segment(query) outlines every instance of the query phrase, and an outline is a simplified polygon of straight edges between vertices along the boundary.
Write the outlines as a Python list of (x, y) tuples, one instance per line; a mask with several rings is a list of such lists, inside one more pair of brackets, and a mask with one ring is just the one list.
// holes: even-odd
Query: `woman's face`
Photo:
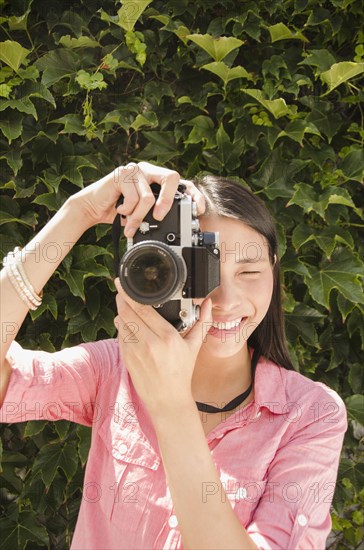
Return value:
[[(242, 222), (234, 219), (213, 215), (199, 218), (201, 231), (218, 231), (220, 244), (220, 286), (211, 292), (213, 325), (204, 327), (204, 336), (201, 350), (222, 358), (231, 356), (239, 352), (246, 344), (247, 340), (266, 315), (271, 301), (273, 286), (273, 267), (269, 261), (269, 252), (268, 243), (262, 235)], [(199, 305), (204, 300), (195, 300)]]

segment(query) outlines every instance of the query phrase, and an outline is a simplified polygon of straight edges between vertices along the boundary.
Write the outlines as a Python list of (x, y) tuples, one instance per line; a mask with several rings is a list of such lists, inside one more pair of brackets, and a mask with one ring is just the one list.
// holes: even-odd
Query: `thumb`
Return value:
[(212, 301), (210, 297), (204, 300), (201, 306), (200, 317), (188, 334), (185, 338), (185, 340), (190, 341), (195, 350), (197, 354), (202, 344), (206, 340), (206, 336), (208, 331), (212, 325)]

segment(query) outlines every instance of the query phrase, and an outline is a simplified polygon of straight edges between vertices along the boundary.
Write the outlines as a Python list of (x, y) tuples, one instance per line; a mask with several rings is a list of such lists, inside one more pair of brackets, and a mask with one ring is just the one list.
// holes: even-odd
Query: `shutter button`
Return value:
[(300, 526), (305, 526), (307, 523), (307, 519), (305, 515), (304, 514), (300, 514), (300, 516), (299, 514), (297, 520)]

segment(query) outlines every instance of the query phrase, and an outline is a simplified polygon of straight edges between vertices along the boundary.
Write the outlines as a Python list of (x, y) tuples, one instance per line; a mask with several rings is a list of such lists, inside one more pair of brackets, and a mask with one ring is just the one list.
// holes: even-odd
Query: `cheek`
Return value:
[[(263, 318), (269, 307), (271, 301), (273, 290), (273, 278), (271, 274), (267, 274), (266, 276), (262, 276), (258, 282), (257, 280), (254, 289), (252, 287), (252, 296), (254, 292), (254, 294), (256, 303), (258, 307), (261, 311), (262, 309)], [(264, 315), (263, 313), (264, 309)]]

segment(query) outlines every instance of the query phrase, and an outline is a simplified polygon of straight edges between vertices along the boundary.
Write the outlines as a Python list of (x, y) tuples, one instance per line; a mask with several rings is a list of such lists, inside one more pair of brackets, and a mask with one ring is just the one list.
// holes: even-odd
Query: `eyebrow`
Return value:
[(262, 262), (267, 263), (268, 260), (264, 258), (253, 259), (249, 258), (242, 258), (237, 261), (236, 260), (236, 264), (251, 264), (264, 263)]

